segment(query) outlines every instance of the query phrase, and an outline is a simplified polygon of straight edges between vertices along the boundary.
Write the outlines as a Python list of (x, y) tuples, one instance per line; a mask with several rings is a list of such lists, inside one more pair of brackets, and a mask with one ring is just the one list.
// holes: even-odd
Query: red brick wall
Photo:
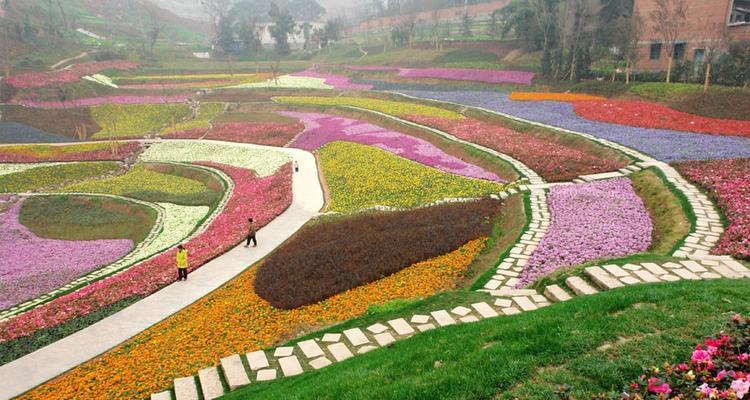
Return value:
[[(726, 24), (732, 0), (687, 0), (688, 5), (687, 22), (683, 28), (679, 41), (686, 41), (686, 49), (684, 59), (692, 60), (695, 50), (704, 47), (702, 40), (711, 36), (711, 32), (707, 31), (706, 24), (714, 24), (721, 23)], [(668, 60), (665, 45), (662, 46), (661, 57), (657, 60), (650, 60), (650, 43), (655, 42), (661, 42), (662, 39), (657, 29), (657, 22), (650, 19), (650, 14), (655, 8), (655, 0), (636, 0), (635, 5), (644, 22), (644, 30), (641, 40), (637, 70), (663, 70), (667, 68)], [(740, 27), (729, 27), (729, 32), (733, 34), (737, 32), (745, 36), (750, 35), (749, 27), (744, 26)]]

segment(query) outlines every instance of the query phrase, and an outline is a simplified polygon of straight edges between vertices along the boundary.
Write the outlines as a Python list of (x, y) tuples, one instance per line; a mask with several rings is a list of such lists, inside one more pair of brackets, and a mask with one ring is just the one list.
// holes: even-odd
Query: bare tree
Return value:
[(68, 23), (65, 12), (60, 0), (57, 0), (57, 4), (60, 11), (63, 22), (63, 29), (66, 30), (68, 29)]
[(556, 26), (557, 12), (556, 4), (549, 0), (529, 0), (529, 4), (534, 11), (534, 19), (540, 30), (543, 38), (542, 49), (543, 53), (542, 58), (542, 75), (546, 77), (550, 77), (551, 67), (551, 48)]
[(710, 89), (713, 64), (718, 56), (720, 55), (721, 51), (725, 49), (729, 41), (729, 37), (726, 24), (723, 21), (719, 22), (711, 22), (707, 20), (700, 25), (704, 27), (703, 35), (704, 39), (704, 57), (703, 62), (705, 66), (704, 91), (706, 92)]
[(227, 18), (231, 5), (231, 0), (200, 0), (200, 3), (204, 11), (208, 16), (214, 30), (216, 37), (218, 37), (221, 30), (220, 23)]
[(626, 62), (625, 70), (626, 78), (626, 83), (630, 84), (632, 71), (636, 67), (638, 60), (638, 51), (639, 45), (643, 32), (643, 19), (636, 8), (630, 18), (624, 19), (620, 27), (619, 32), (621, 50)]
[(655, 8), (650, 14), (651, 21), (660, 35), (666, 47), (666, 53), (668, 57), (668, 65), (666, 82), (670, 83), (672, 79), (672, 71), (675, 53), (675, 48), (678, 41), (687, 22), (687, 16), (688, 6), (686, 0), (655, 0)]
[(146, 30), (145, 34), (146, 38), (149, 48), (149, 52), (152, 53), (154, 52), (154, 48), (162, 29), (162, 25), (158, 15), (155, 10), (149, 10), (148, 15), (145, 22), (146, 24)]

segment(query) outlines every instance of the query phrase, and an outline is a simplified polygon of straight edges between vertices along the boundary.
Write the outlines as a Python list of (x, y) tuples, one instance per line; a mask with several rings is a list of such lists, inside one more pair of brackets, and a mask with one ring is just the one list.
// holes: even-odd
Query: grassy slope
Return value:
[(750, 286), (722, 280), (706, 282), (688, 282), (631, 287), (554, 305), (536, 312), (436, 330), (316, 372), (272, 383), (257, 383), (229, 395), (225, 399), (350, 399), (373, 398), (424, 399), (508, 398), (541, 399), (552, 398), (556, 385), (567, 383), (574, 387), (574, 396), (583, 399), (593, 393), (620, 388), (640, 373), (642, 367), (686, 359), (700, 338), (719, 331), (732, 313), (750, 311)]
[(64, 240), (88, 240), (128, 238), (137, 244), (147, 236), (156, 219), (156, 212), (148, 207), (120, 200), (96, 198), (81, 196), (46, 196), (44, 197), (31, 197), (24, 202), (19, 218), (20, 222), (40, 237)]

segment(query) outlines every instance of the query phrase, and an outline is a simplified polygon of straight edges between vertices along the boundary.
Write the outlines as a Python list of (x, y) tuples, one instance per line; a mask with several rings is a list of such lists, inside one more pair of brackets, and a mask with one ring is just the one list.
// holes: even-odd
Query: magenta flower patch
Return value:
[(518, 287), (523, 287), (561, 268), (599, 259), (621, 257), (646, 251), (651, 243), (653, 225), (643, 202), (635, 192), (629, 179), (619, 178), (603, 181), (576, 185), (556, 186), (550, 189), (548, 203), (551, 213), (551, 221), (550, 228), (533, 254), (522, 274)]
[[(91, 271), (114, 262), (132, 250), (134, 243), (127, 239), (82, 241), (67, 241), (40, 238), (20, 223), (18, 218), (23, 202), (18, 200), (0, 215), (0, 310), (31, 299), (60, 287)], [(5, 202), (10, 198), (5, 197)]]
[(305, 125), (305, 131), (289, 146), (310, 151), (315, 150), (333, 141), (348, 141), (377, 147), (402, 157), (446, 172), (468, 177), (503, 182), (497, 175), (446, 153), (431, 143), (425, 140), (390, 130), (362, 121), (324, 114), (314, 113), (282, 112), (281, 114), (300, 119)]

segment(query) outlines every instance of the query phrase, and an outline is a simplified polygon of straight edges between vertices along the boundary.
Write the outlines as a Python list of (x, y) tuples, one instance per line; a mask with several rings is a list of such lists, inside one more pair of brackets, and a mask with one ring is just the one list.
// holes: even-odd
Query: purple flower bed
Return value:
[(352, 83), (348, 77), (343, 75), (328, 73), (322, 73), (312, 69), (308, 69), (300, 72), (289, 74), (295, 76), (318, 78), (325, 79), (325, 83), (338, 89), (363, 90), (370, 90), (374, 86), (367, 84), (360, 84)]
[(0, 122), (0, 143), (7, 144), (38, 143), (54, 143), (73, 142), (76, 141), (72, 138), (60, 135), (52, 134), (24, 124), (15, 122)]
[(508, 94), (482, 91), (454, 91), (450, 92), (432, 91), (403, 91), (403, 93), (418, 97), (451, 102), (495, 110), (518, 117), (591, 135), (618, 143), (650, 155), (659, 160), (666, 162), (750, 157), (750, 138), (720, 136), (660, 129), (649, 129), (619, 125), (588, 120), (577, 115), (571, 103), (543, 101), (537, 102), (511, 101)]
[(161, 104), (184, 103), (191, 96), (188, 94), (177, 94), (179, 95), (159, 96), (114, 96), (87, 98), (74, 100), (70, 100), (65, 102), (53, 101), (43, 101), (21, 100), (19, 104), (27, 107), (50, 108), (64, 108), (89, 107), (107, 104)]
[(402, 77), (419, 78), (436, 78), (440, 79), (470, 81), (499, 84), (500, 83), (511, 83), (527, 85), (531, 85), (534, 74), (533, 72), (506, 70), (489, 70), (477, 69), (455, 68), (401, 68), (398, 75)]
[(396, 132), (362, 121), (324, 114), (314, 113), (282, 112), (281, 114), (301, 120), (305, 125), (305, 131), (289, 146), (310, 151), (315, 150), (333, 141), (345, 141), (374, 146), (410, 160), (451, 173), (463, 176), (499, 182), (503, 182), (497, 175), (446, 153), (429, 142), (419, 138)]
[(629, 179), (620, 178), (584, 184), (553, 187), (549, 193), (548, 202), (551, 213), (551, 224), (548, 232), (532, 255), (522, 274), (517, 287), (523, 287), (561, 268), (599, 259), (621, 257), (645, 251), (650, 247), (653, 226), (645, 206), (640, 198), (635, 192)]
[[(133, 242), (127, 239), (83, 241), (70, 241), (46, 239), (38, 237), (19, 222), (19, 215), (23, 202), (15, 201), (5, 212), (0, 214), (0, 309), (4, 309), (36, 297), (60, 287), (93, 270), (111, 263), (127, 254), (134, 246)], [(0, 202), (12, 201), (8, 196), (0, 198)]]

